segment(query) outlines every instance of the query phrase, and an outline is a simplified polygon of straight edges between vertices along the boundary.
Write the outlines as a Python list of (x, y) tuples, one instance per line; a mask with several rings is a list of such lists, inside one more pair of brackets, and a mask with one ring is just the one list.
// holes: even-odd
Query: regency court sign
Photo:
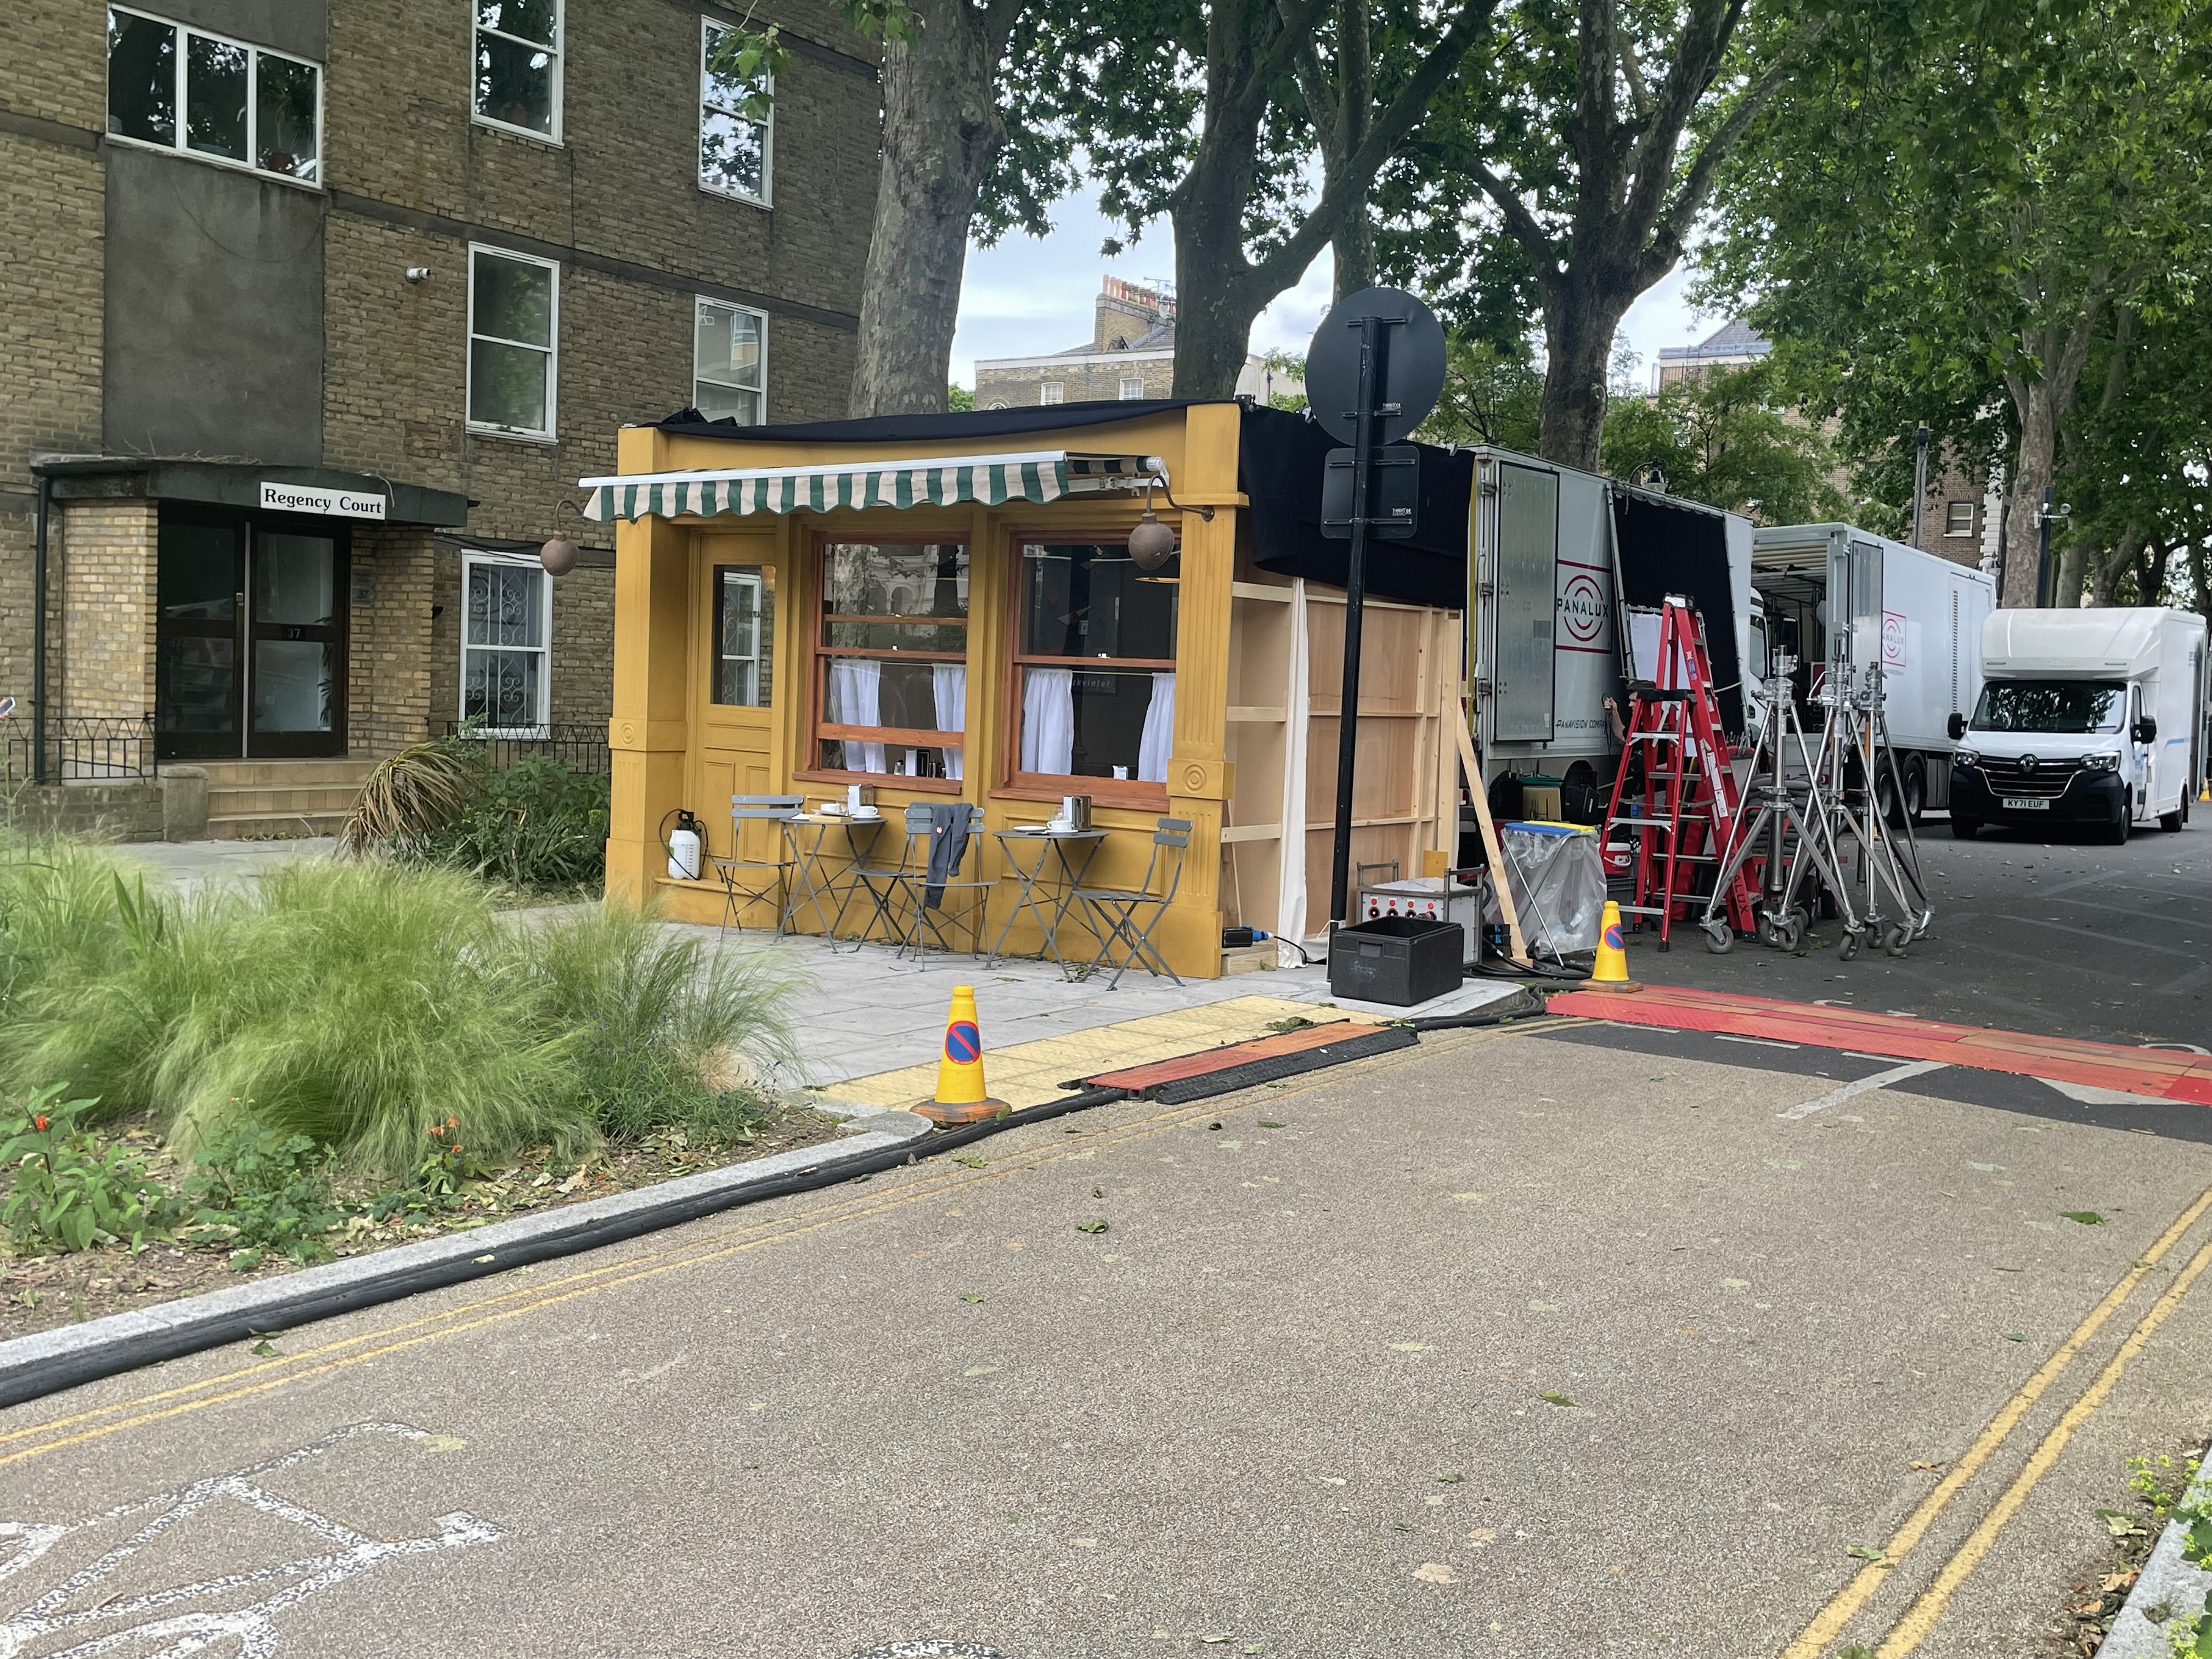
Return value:
[(346, 490), (323, 489), (262, 481), (259, 487), (259, 507), (264, 510), (380, 520), (386, 518), (387, 496)]

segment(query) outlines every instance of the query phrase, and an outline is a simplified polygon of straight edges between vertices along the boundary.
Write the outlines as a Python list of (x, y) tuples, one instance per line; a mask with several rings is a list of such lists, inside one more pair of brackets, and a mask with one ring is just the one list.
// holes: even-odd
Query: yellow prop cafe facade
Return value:
[[(703, 821), (710, 854), (764, 861), (782, 856), (776, 824), (731, 819), (732, 795), (801, 794), (811, 807), (865, 784), (885, 819), (876, 855), (894, 854), (906, 805), (964, 799), (983, 809), (969, 872), (996, 881), (987, 939), (994, 939), (1018, 893), (993, 831), (1046, 823), (1066, 794), (1091, 796), (1094, 826), (1108, 831), (1085, 884), (1122, 887), (1142, 880), (1161, 817), (1193, 824), (1180, 886), (1152, 937), (1177, 975), (1208, 978), (1224, 972), (1223, 930), (1242, 925), (1301, 941), (1325, 932), (1338, 740), (1345, 544), (1321, 536), (1321, 479), (1332, 440), (1302, 416), (1231, 403), (1130, 402), (749, 428), (683, 417), (620, 433), (618, 476), (586, 480), (588, 517), (615, 523), (617, 559), (609, 902), (658, 902), (672, 920), (719, 922), (726, 893), (709, 866), (700, 881), (672, 878), (662, 828), (678, 808)], [(1370, 551), (1353, 859), (1410, 877), (1457, 839), (1456, 744), (1473, 458), (1424, 448), (1420, 532)], [(1180, 536), (1176, 556), (1146, 570), (1128, 553), (1151, 478), (1151, 506)], [(1036, 953), (1043, 940), (1025, 911), (1006, 945), (1009, 953)], [(773, 901), (744, 903), (743, 926), (774, 927)], [(1096, 945), (1064, 928), (1061, 953), (1081, 961)], [(833, 878), (850, 849), (832, 836), (824, 872)]]

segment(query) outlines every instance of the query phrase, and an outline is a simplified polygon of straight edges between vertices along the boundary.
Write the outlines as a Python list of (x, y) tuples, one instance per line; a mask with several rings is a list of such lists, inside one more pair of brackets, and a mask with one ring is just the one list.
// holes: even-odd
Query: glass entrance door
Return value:
[(346, 532), (235, 517), (165, 510), (159, 538), (155, 744), (161, 758), (271, 758), (343, 754), (346, 747)]
[(255, 527), (249, 551), (251, 571), (248, 675), (252, 714), (247, 753), (257, 757), (343, 754), (345, 748), (345, 645), (340, 584), (343, 562), (337, 537)]

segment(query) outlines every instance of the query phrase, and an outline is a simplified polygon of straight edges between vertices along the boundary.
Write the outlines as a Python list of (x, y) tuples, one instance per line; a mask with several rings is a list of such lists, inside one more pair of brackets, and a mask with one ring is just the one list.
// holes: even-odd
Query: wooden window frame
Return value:
[[(969, 611), (962, 621), (972, 646), (977, 586), (975, 543), (969, 530), (955, 533), (914, 532), (882, 535), (860, 532), (815, 532), (809, 537), (810, 597), (806, 608), (805, 722), (800, 737), (806, 764), (793, 769), (793, 781), (851, 784), (958, 796), (966, 788), (966, 780), (854, 771), (814, 765), (822, 740), (880, 742), (889, 746), (945, 748), (944, 732), (878, 726), (867, 727), (828, 723), (824, 719), (825, 659), (855, 655), (881, 661), (872, 652), (823, 647), (822, 641), (827, 598), (826, 554), (831, 545), (913, 546), (961, 545), (969, 552)], [(917, 652), (896, 653), (908, 660), (970, 665), (969, 653)], [(970, 668), (969, 726), (973, 726), (975, 675)], [(969, 745), (966, 729), (962, 732), (964, 772)]]
[[(1006, 568), (1001, 585), (1006, 609), (1006, 651), (1001, 690), (1006, 711), (997, 785), (989, 792), (994, 798), (1057, 801), (1070, 793), (1089, 794), (1096, 805), (1164, 811), (1170, 801), (1165, 781), (1121, 780), (1079, 775), (1026, 773), (1019, 769), (1022, 714), (1022, 671), (1028, 666), (1065, 667), (1103, 660), (1115, 668), (1181, 674), (1180, 660), (1130, 658), (1085, 659), (1024, 653), (1019, 648), (1024, 618), (1022, 550), (1026, 545), (1046, 544), (1103, 544), (1127, 540), (1127, 526), (1109, 527), (1091, 525), (1066, 526), (1012, 526), (1005, 533)], [(971, 553), (971, 592), (975, 580)], [(1177, 649), (1181, 645), (1179, 617)]]

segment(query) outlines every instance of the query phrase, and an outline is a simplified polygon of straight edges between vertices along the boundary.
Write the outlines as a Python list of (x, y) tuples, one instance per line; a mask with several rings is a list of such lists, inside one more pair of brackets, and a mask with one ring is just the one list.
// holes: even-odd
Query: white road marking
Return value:
[(1716, 1040), (1778, 1048), (1794, 1050), (1799, 1048), (1802, 1045), (1793, 1042), (1764, 1039), (1725, 1033), (1713, 1033)]
[(1783, 1121), (1799, 1120), (1868, 1092), (1877, 1091), (1908, 1079), (1945, 1068), (1945, 1062), (1922, 1060), (1911, 1062), (1850, 1082), (1821, 1097), (1777, 1115)]
[[(90, 1659), (125, 1647), (142, 1659), (184, 1659), (226, 1642), (236, 1642), (235, 1659), (270, 1659), (281, 1639), (273, 1619), (315, 1595), (388, 1559), (495, 1542), (504, 1535), (499, 1528), (459, 1511), (434, 1517), (437, 1534), (399, 1539), (371, 1537), (262, 1487), (257, 1478), (302, 1463), (356, 1436), (382, 1433), (422, 1443), (434, 1438), (423, 1430), (398, 1423), (369, 1422), (343, 1427), (310, 1444), (246, 1468), (115, 1508), (75, 1524), (0, 1521), (0, 1546), (15, 1540), (15, 1548), (0, 1552), (0, 1581), (14, 1577), (40, 1560), (65, 1538), (140, 1516), (148, 1516), (137, 1530), (63, 1581), (15, 1607), (0, 1624), (0, 1654), (17, 1654), (40, 1637), (82, 1631), (86, 1638), (67, 1648), (46, 1650), (46, 1659)], [(197, 1532), (225, 1526), (217, 1501), (240, 1504), (265, 1517), (298, 1526), (329, 1547), (318, 1553), (216, 1577), (137, 1593), (100, 1589), (146, 1547), (200, 1516)], [(266, 1597), (246, 1606), (224, 1605), (236, 1592), (271, 1585)], [(198, 1610), (178, 1611), (195, 1601), (204, 1604)]]
[(2051, 1088), (2079, 1103), (2100, 1105), (2140, 1105), (2148, 1103), (2166, 1103), (2158, 1097), (2082, 1085), (2046, 1078), (2039, 1079)]

